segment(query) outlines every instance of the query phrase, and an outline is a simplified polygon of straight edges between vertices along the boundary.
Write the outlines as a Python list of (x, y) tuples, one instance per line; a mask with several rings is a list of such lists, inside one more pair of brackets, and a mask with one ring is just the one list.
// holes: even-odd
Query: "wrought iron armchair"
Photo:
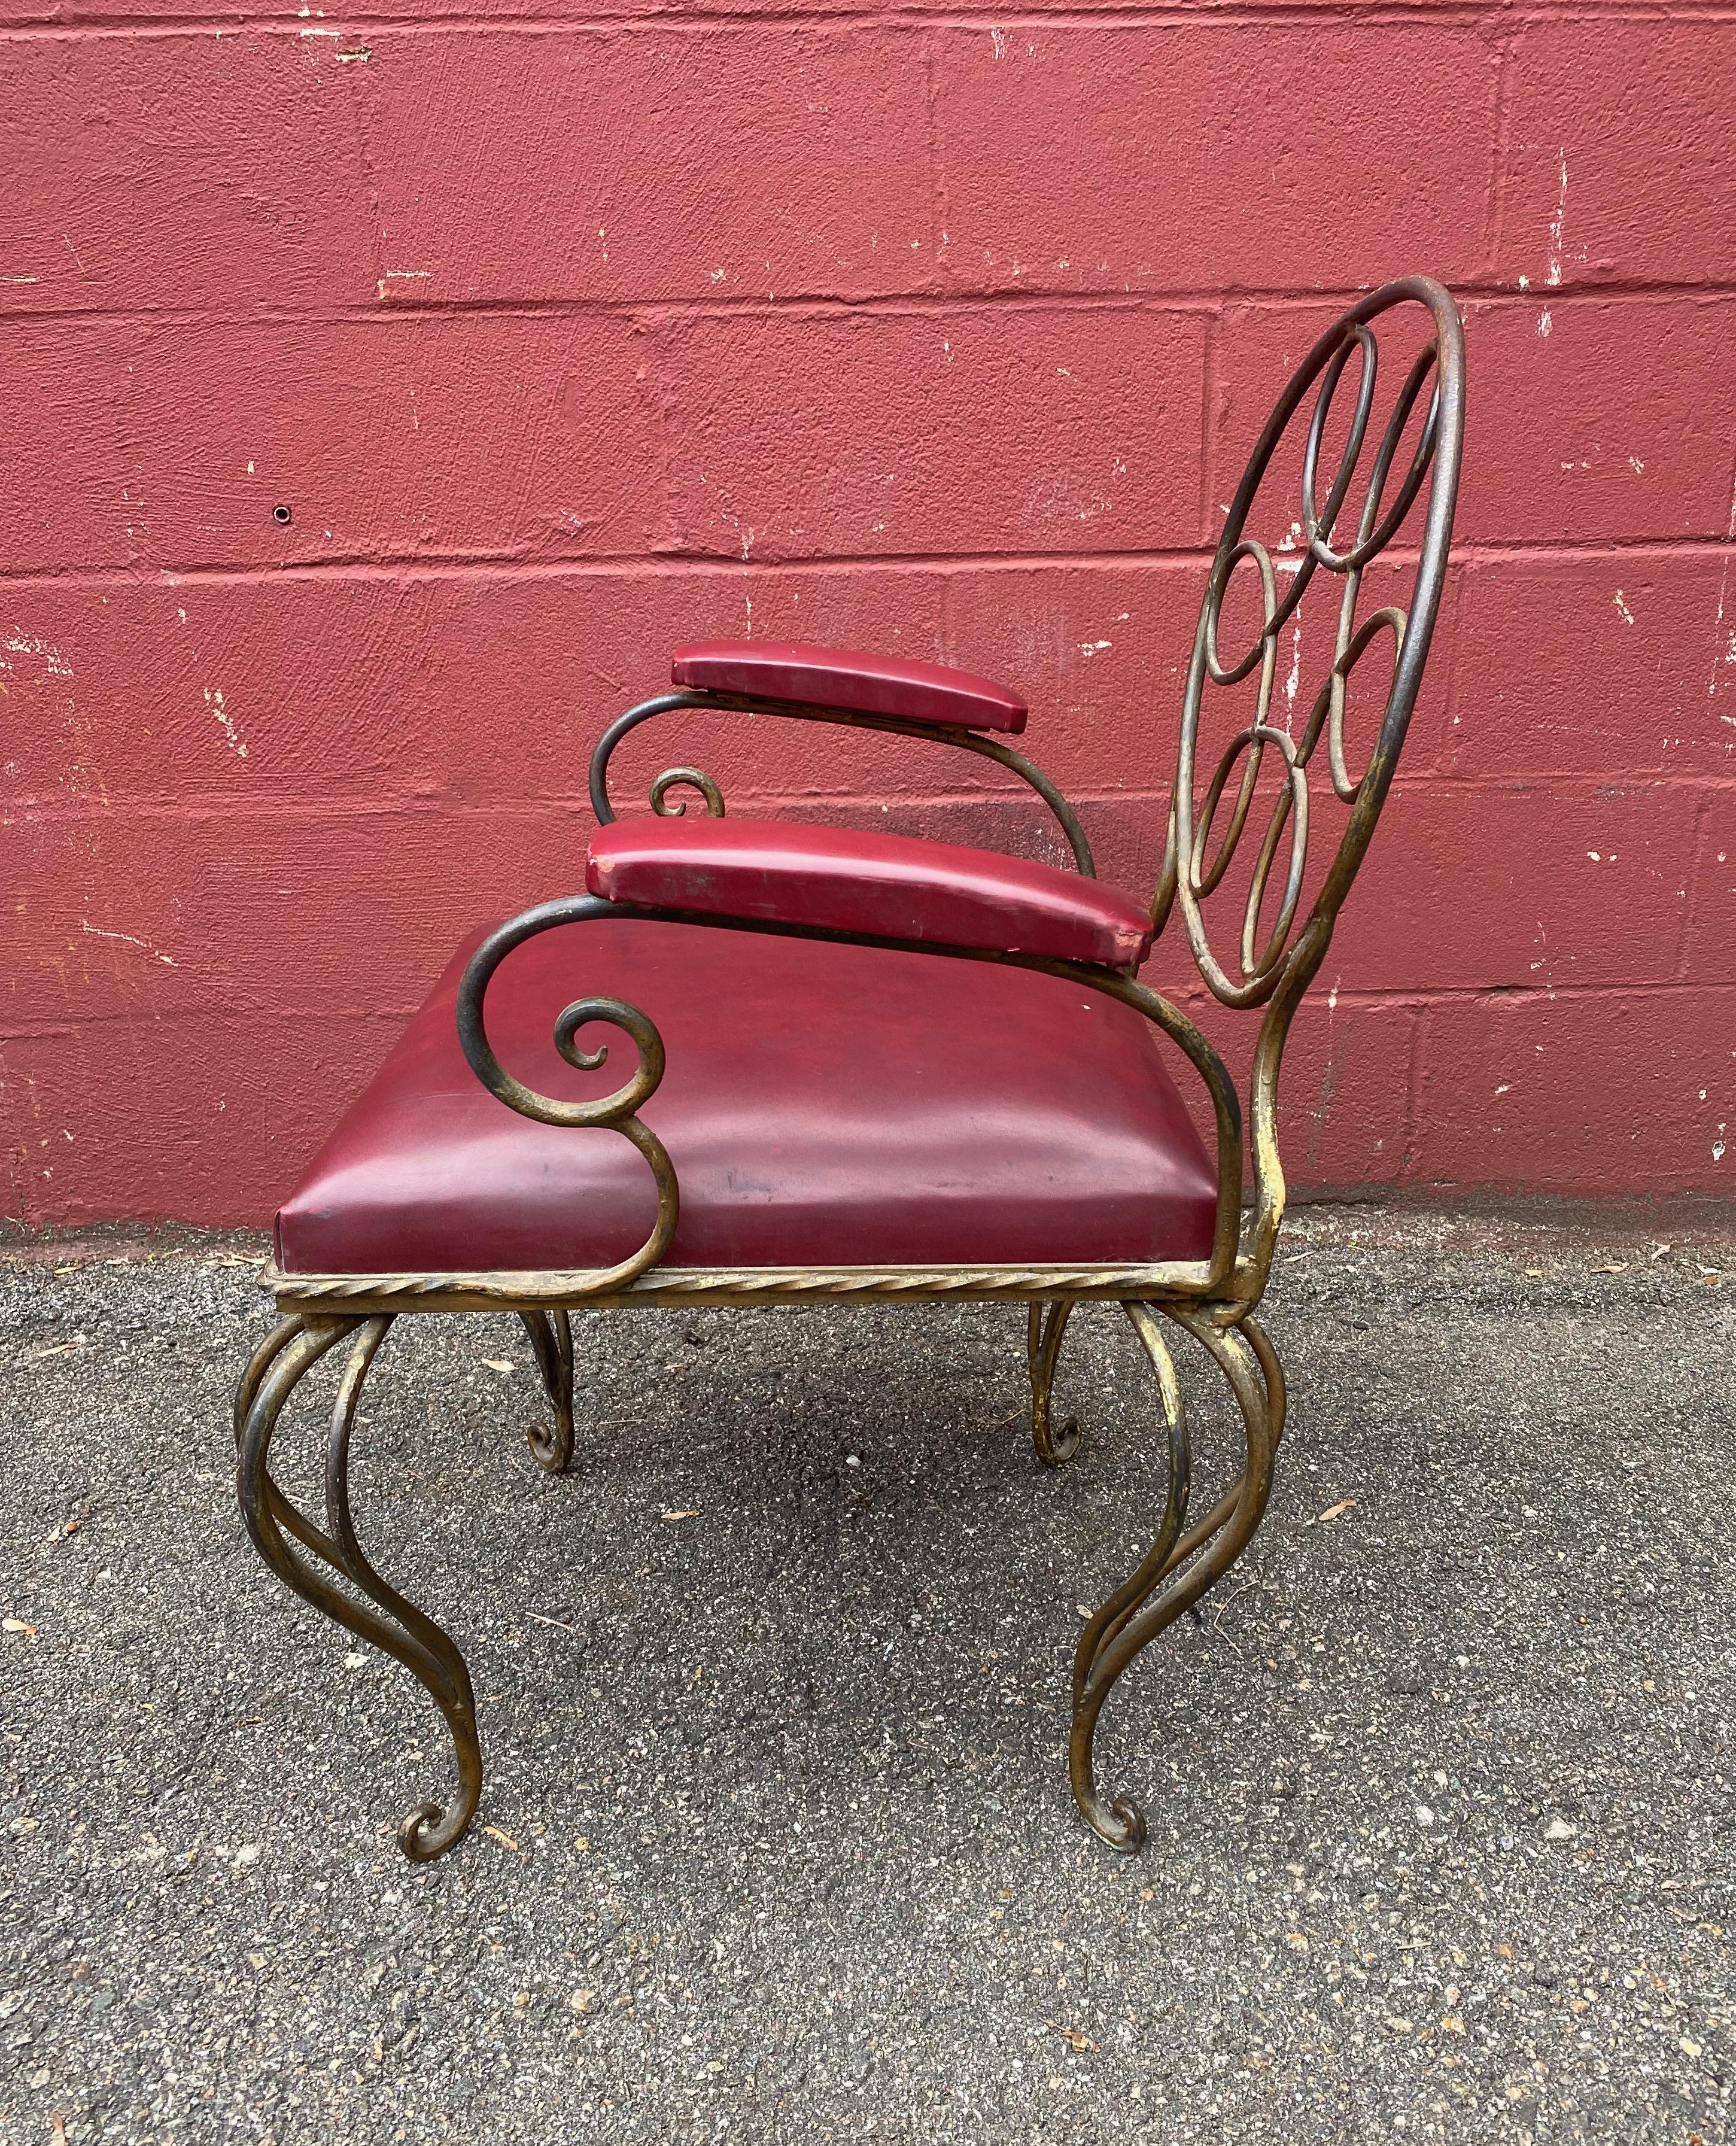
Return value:
[[(395, 1318), (405, 1312), (513, 1310), (528, 1331), (552, 1419), (531, 1435), (536, 1460), (558, 1472), (573, 1458), (573, 1307), (975, 1300), (1025, 1304), (1035, 1453), (1051, 1466), (1073, 1456), (1078, 1430), (1051, 1416), (1051, 1388), (1070, 1312), (1083, 1300), (1120, 1302), (1155, 1374), (1168, 1442), (1168, 1500), (1148, 1555), (1085, 1626), (1074, 1660), (1070, 1776), (1080, 1810), (1110, 1845), (1131, 1853), (1145, 1838), (1137, 1808), (1098, 1789), (1092, 1753), (1104, 1700), (1134, 1656), (1227, 1572), (1262, 1519), (1285, 1417), (1285, 1375), (1257, 1318), (1285, 1201), (1274, 1122), (1285, 1032), (1316, 971), (1389, 787), (1424, 667), (1447, 565), (1462, 439), (1464, 357), (1458, 312), (1438, 284), (1409, 277), (1365, 297), (1319, 339), (1278, 400), (1228, 510), (1193, 641), (1161, 877), (1150, 909), (1099, 883), (1080, 821), (1053, 786), (1005, 740), (1024, 727), (1024, 701), (988, 681), (930, 666), (786, 645), (713, 644), (677, 653), (676, 688), (623, 714), (596, 746), (586, 891), (542, 904), (464, 949), (280, 1215), (268, 1286), (284, 1316), (243, 1374), (236, 1404), (240, 1504), (255, 1545), (288, 1587), (412, 1669), (445, 1715), (457, 1755), (456, 1795), (412, 1812), (398, 1837), (415, 1860), (451, 1848), (476, 1811), (483, 1776), (471, 1680), (453, 1640), (375, 1570), (351, 1522), (347, 1461), (363, 1383)], [(1029, 783), (1065, 833), (1075, 872), (933, 842), (728, 818), (716, 783), (687, 766), (656, 778), (651, 817), (617, 822), (608, 786), (611, 754), (630, 731), (669, 711), (701, 709), (866, 727), (977, 754)], [(1246, 1435), (1239, 1480), (1204, 1515), (1190, 1512), (1190, 1436), (1164, 1323), (1191, 1335), (1228, 1380)], [(1225, 1061), (1193, 1021), (1136, 973), (1175, 914), (1210, 991), (1229, 1008), (1261, 1009), (1245, 1120)], [(291, 1394), (321, 1357), (345, 1351), (327, 1449), (325, 1525), (299, 1511), (271, 1475), (272, 1439)], [(1274, 713), (1280, 639), (1321, 571), (1339, 596), (1331, 664), (1299, 730)], [(1383, 633), (1394, 656), (1366, 767), (1352, 776), (1344, 732), (1352, 676)], [(1205, 921), (1250, 824), (1261, 829), (1231, 956), (1215, 951)], [(1374, 323), (1394, 310), (1425, 332), (1380, 424)], [(1253, 677), (1253, 706), (1203, 781), (1200, 731), (1209, 693)], [(1387, 548), (1413, 576), (1409, 602), (1357, 616), (1364, 574)], [(1215, 1130), (1212, 1159), (1170, 1079), (1158, 1031), (1198, 1075)], [(1299, 473), (1300, 512), (1270, 547), (1246, 533), (1251, 509)], [(636, 1062), (612, 1093), (586, 1093), (608, 1054), (578, 1042), (599, 1025), (625, 1036)], [(1337, 800), (1344, 828), (1306, 901), (1312, 809)], [(1225, 612), (1251, 598), (1255, 624), (1245, 653), (1220, 648)], [(1395, 542), (1426, 482), (1419, 542)], [(1372, 438), (1353, 536), (1340, 533)], [(707, 814), (688, 819), (671, 791), (702, 795)], [(1290, 422), (1315, 391), (1300, 447)], [(1309, 786), (1324, 745), (1330, 787)], [(553, 1012), (578, 976), (592, 990)]]

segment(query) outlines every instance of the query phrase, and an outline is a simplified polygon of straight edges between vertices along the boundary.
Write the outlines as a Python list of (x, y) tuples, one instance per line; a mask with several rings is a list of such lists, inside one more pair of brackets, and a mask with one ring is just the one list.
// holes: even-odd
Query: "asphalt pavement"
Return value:
[[(1150, 1845), (1125, 1861), (1085, 1831), (1065, 1786), (1068, 1664), (1080, 1614), (1130, 1570), (1162, 1505), (1162, 1447), (1149, 1371), (1112, 1307), (1078, 1315), (1056, 1388), (1087, 1434), (1077, 1460), (1051, 1475), (1029, 1449), (1020, 1314), (1010, 1307), (857, 1307), (581, 1316), (579, 1465), (552, 1480), (525, 1446), (539, 1403), (524, 1333), (510, 1318), (402, 1318), (377, 1362), (356, 1443), (355, 1511), (376, 1562), (455, 1634), (475, 1675), (489, 1777), (476, 1831), (443, 1862), (413, 1868), (393, 1845), (399, 1818), (451, 1779), (441, 1723), (417, 1684), (286, 1593), (253, 1555), (236, 1514), (227, 1395), (268, 1318), (247, 1243), (21, 1243), (0, 1251), (0, 2141), (270, 2142), (1671, 2142), (1726, 2140), (1736, 2071), (1734, 1238), (1707, 1220), (1591, 1223), (1339, 1207), (1293, 1217), (1268, 1307), (1294, 1405), (1266, 1524), (1219, 1592), (1135, 1664), (1105, 1716), (1102, 1779), (1144, 1804)], [(1202, 1500), (1228, 1470), (1235, 1435), (1208, 1365), (1185, 1341)], [(312, 1490), (321, 1411), (312, 1399), (280, 1440), (289, 1482)]]

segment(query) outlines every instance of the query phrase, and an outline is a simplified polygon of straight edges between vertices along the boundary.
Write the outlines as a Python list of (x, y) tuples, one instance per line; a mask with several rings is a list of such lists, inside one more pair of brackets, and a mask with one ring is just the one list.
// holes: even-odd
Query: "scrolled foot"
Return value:
[(1083, 1814), (1098, 1836), (1116, 1852), (1130, 1856), (1139, 1854), (1146, 1844), (1147, 1829), (1145, 1815), (1140, 1807), (1125, 1797), (1114, 1797), (1105, 1801), (1095, 1796), (1090, 1803), (1080, 1804)]
[(397, 1837), (401, 1851), (413, 1863), (432, 1862), (455, 1845), (468, 1829), (475, 1813), (476, 1801), (472, 1798), (449, 1813), (443, 1806), (432, 1802), (423, 1804), (408, 1814), (399, 1826)]
[(1075, 1704), (1070, 1743), (1070, 1772), (1075, 1799), (1080, 1813), (1098, 1836), (1120, 1854), (1138, 1854), (1146, 1841), (1146, 1823), (1140, 1808), (1125, 1796), (1105, 1797), (1098, 1789), (1095, 1775), (1094, 1746), (1103, 1694), (1088, 1693)]
[(1046, 1407), (1042, 1410), (1040, 1425), (1034, 1420), (1034, 1445), (1037, 1455), (1045, 1465), (1052, 1468), (1064, 1465), (1075, 1456), (1083, 1439), (1077, 1419), (1070, 1416), (1063, 1419), (1058, 1427), (1051, 1422)]
[(527, 1444), (533, 1458), (548, 1472), (562, 1475), (571, 1468), (574, 1448), (574, 1430), (569, 1418), (550, 1425), (540, 1422), (533, 1423), (527, 1430)]
[(452, 1735), (458, 1771), (457, 1795), (450, 1806), (427, 1800), (410, 1812), (399, 1826), (397, 1838), (401, 1851), (412, 1862), (423, 1863), (433, 1860), (456, 1845), (468, 1830), (480, 1803), (483, 1776), (473, 1700), (461, 1663), (461, 1689), (452, 1694), (456, 1703), (443, 1708)]
[(527, 1443), (534, 1458), (548, 1473), (564, 1474), (571, 1467), (575, 1440), (573, 1408), (574, 1361), (570, 1318), (565, 1309), (549, 1313), (534, 1310), (520, 1315), (530, 1339), (552, 1420), (533, 1423), (527, 1430)]

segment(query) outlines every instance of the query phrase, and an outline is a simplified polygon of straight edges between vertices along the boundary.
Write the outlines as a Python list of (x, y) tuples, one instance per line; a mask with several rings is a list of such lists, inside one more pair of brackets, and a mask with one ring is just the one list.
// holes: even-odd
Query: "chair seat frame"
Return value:
[[(453, 1846), (476, 1815), (484, 1780), (473, 1690), (451, 1636), (382, 1579), (361, 1546), (350, 1512), (347, 1458), (364, 1383), (395, 1319), (407, 1313), (509, 1311), (519, 1315), (534, 1353), (551, 1420), (530, 1435), (538, 1463), (562, 1474), (575, 1459), (573, 1310), (716, 1307), (832, 1301), (1023, 1304), (1035, 1454), (1053, 1469), (1079, 1451), (1079, 1425), (1053, 1416), (1053, 1381), (1074, 1305), (1092, 1300), (1120, 1304), (1154, 1373), (1165, 1430), (1166, 1500), (1146, 1555), (1085, 1625), (1074, 1654), (1070, 1770), (1077, 1806), (1100, 1839), (1130, 1854), (1144, 1844), (1145, 1823), (1135, 1804), (1097, 1786), (1095, 1740), (1105, 1700), (1134, 1657), (1225, 1576), (1265, 1515), (1287, 1410), (1283, 1368), (1258, 1319), (1286, 1199), (1275, 1123), (1279, 1071), (1291, 1016), (1325, 956), (1335, 918), (1389, 788), (1428, 650), (1449, 549), (1463, 424), (1463, 344), (1457, 312), (1441, 287), (1414, 277), (1370, 294), (1319, 339), (1280, 400), (1244, 476), (1212, 565), (1190, 666), (1164, 865), (1152, 910), (1156, 931), (1179, 909), (1193, 956), (1215, 996), (1230, 1006), (1264, 1006), (1250, 1088), (1248, 1142), (1237, 1089), (1219, 1054), (1187, 1013), (1128, 972), (1045, 958), (574, 896), (541, 905), (500, 928), (473, 956), (458, 993), (459, 1040), (478, 1079), (507, 1106), (542, 1123), (618, 1133), (641, 1150), (658, 1187), (657, 1221), (640, 1251), (607, 1270), (263, 1275), (282, 1318), (246, 1368), (235, 1401), (239, 1501), (249, 1533), (267, 1564), (294, 1593), (411, 1669), (440, 1708), (454, 1744), (456, 1794), (413, 1809), (398, 1830), (405, 1854), (422, 1861)], [(663, 1043), (646, 1013), (616, 998), (575, 1000), (556, 1021), (555, 1044), (567, 1064), (594, 1071), (608, 1054), (578, 1047), (581, 1029), (613, 1026), (636, 1050), (636, 1070), (616, 1092), (593, 1103), (561, 1102), (527, 1089), (499, 1064), (486, 1037), (486, 989), (501, 961), (531, 936), (608, 916), (814, 939), (1033, 969), (1131, 1006), (1185, 1055), (1201, 1081), (1216, 1124), (1219, 1200), (1210, 1257), (1165, 1264), (677, 1268), (663, 1264), (680, 1210), (676, 1170), (639, 1111), (663, 1075)], [(598, 820), (614, 820), (608, 766), (621, 741), (651, 718), (681, 710), (797, 719), (913, 736), (988, 758), (1028, 784), (1053, 813), (1082, 874), (1095, 866), (1079, 818), (1047, 777), (1010, 746), (965, 729), (712, 691), (657, 695), (619, 717), (597, 743), (589, 785)], [(1334, 664), (1300, 742), (1269, 721), (1279, 634), (1319, 567), (1344, 582)], [(1195, 1340), (1228, 1384), (1243, 1430), (1240, 1467), (1230, 1488), (1202, 1515), (1190, 1516), (1190, 1429), (1165, 1328)], [(1302, 478), (1307, 547), (1281, 601), (1270, 557), (1242, 531), (1261, 477), (1305, 389), (1319, 382)], [(1406, 381), (1375, 457), (1352, 545), (1334, 551), (1334, 529), (1362, 447), (1375, 384), (1373, 317), (1406, 301), (1428, 307), (1433, 337)], [(272, 1441), (292, 1395), (324, 1356), (344, 1352), (327, 1442), (324, 1525), (296, 1507), (271, 1473)], [(1247, 823), (1263, 756), (1281, 754), (1285, 782), (1265, 832), (1241, 936), (1240, 975), (1213, 955), (1203, 915)], [(1432, 464), (1434, 473), (1411, 607), (1355, 623), (1355, 597), (1364, 566), (1391, 540)], [(1343, 765), (1344, 681), (1381, 628), (1394, 643), (1394, 675), (1369, 766), (1354, 782)], [(1259, 713), (1219, 762), (1197, 821), (1194, 756), (1205, 686), (1235, 684), (1259, 666)], [(1307, 916), (1298, 922), (1308, 820), (1307, 764), (1322, 737), (1349, 825)], [(1227, 584), (1244, 559), (1259, 570), (1265, 598), (1262, 633), (1240, 666), (1220, 663), (1215, 640)], [(1362, 372), (1348, 443), (1324, 507), (1315, 505), (1316, 465), (1334, 388), (1355, 352)], [(651, 784), (652, 811), (678, 817), (677, 789), (697, 791), (713, 816), (726, 810), (718, 785), (695, 767), (676, 767)], [(1391, 507), (1383, 493), (1406, 422), (1431, 373), (1435, 382), (1414, 458)], [(1268, 878), (1288, 827), (1290, 852), (1276, 926), (1255, 956)], [(1239, 761), (1242, 769), (1216, 857), (1206, 861), (1214, 818)]]

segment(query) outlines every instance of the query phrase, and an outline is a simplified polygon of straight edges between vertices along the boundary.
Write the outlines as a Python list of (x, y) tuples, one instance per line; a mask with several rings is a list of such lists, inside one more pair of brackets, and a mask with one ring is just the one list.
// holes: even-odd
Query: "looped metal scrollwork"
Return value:
[(591, 1287), (601, 1293), (631, 1280), (661, 1259), (675, 1232), (679, 1212), (678, 1182), (673, 1165), (661, 1142), (636, 1114), (656, 1090), (665, 1071), (665, 1050), (658, 1031), (645, 1012), (619, 999), (599, 996), (574, 1001), (557, 1015), (552, 1036), (556, 1051), (565, 1063), (586, 1072), (601, 1070), (609, 1059), (609, 1046), (584, 1051), (576, 1040), (581, 1031), (596, 1023), (621, 1031), (635, 1046), (637, 1059), (631, 1076), (608, 1095), (586, 1103), (559, 1100), (533, 1090), (502, 1067), (487, 1037), (484, 1008), (488, 984), (505, 957), (527, 940), (556, 926), (613, 913), (613, 905), (599, 897), (573, 897), (547, 903), (522, 914), (491, 936), (472, 956), (460, 984), (456, 1010), (457, 1033), (466, 1060), (483, 1085), (509, 1107), (543, 1124), (571, 1128), (607, 1128), (626, 1138), (651, 1165), (659, 1202), (655, 1225), (645, 1245), (626, 1260), (591, 1277)]
[(685, 817), (687, 805), (682, 801), (666, 802), (670, 790), (679, 787), (689, 787), (699, 792), (706, 802), (707, 816), (721, 819), (726, 816), (725, 801), (720, 787), (713, 778), (699, 769), (677, 766), (661, 772), (651, 784), (649, 796), (652, 812), (659, 816)]
[[(1209, 988), (1226, 1004), (1252, 1006), (1270, 1001), (1288, 978), (1304, 986), (1323, 956), (1334, 919), (1373, 832), (1414, 706), (1441, 595), (1455, 497), (1463, 425), (1463, 330), (1449, 294), (1426, 278), (1409, 278), (1371, 294), (1321, 337), (1291, 380), (1263, 431), (1231, 503), (1208, 580), (1188, 678), (1166, 853), (1152, 913), (1160, 929), (1179, 905), (1192, 952)], [(1299, 736), (1274, 715), (1280, 637), (1321, 570), (1342, 581), (1331, 662)], [(1250, 512), (1290, 423), (1310, 387), (1315, 389), (1301, 460), (1298, 553), (1280, 558), (1245, 530)], [(1371, 321), (1407, 302), (1427, 308), (1430, 332), (1407, 372), (1378, 438), (1348, 543), (1340, 533), (1371, 432), (1379, 354)], [(1221, 961), (1208, 933), (1204, 906), (1230, 872), (1254, 809), (1267, 755), (1281, 756), (1285, 779), (1266, 815), (1243, 910), (1235, 960)], [(1356, 610), (1365, 570), (1397, 537), (1431, 470), (1433, 477), (1409, 606), (1389, 604), (1360, 622)], [(1379, 729), (1362, 775), (1350, 773), (1344, 731), (1349, 679), (1381, 634), (1391, 635), (1394, 668)], [(1333, 792), (1351, 815), (1311, 907), (1302, 905), (1309, 835), (1309, 768), (1323, 736)], [(1197, 800), (1199, 736), (1207, 686), (1230, 687), (1258, 671), (1255, 711), (1225, 749)], [(1239, 568), (1257, 576), (1260, 624), (1250, 646), (1227, 661), (1220, 643), (1226, 601)], [(1355, 396), (1334, 472), (1321, 501), (1321, 463), (1335, 397), (1353, 357), (1358, 361)], [(1396, 492), (1388, 489), (1424, 388), (1431, 392)], [(1263, 928), (1279, 857), (1285, 860), (1275, 916)], [(1217, 832), (1232, 777), (1234, 799)]]
[[(1225, 1005), (1266, 1007), (1255, 1053), (1248, 1120), (1255, 1181), (1249, 1274), (1262, 1286), (1285, 1200), (1275, 1132), (1276, 1083), (1290, 1020), (1324, 956), (1338, 911), (1365, 853), (1395, 771), (1434, 631), (1448, 561), (1464, 427), (1464, 362), (1462, 323), (1449, 293), (1429, 279), (1411, 277), (1369, 294), (1320, 337), (1292, 377), (1264, 427), (1229, 508), (1207, 581), (1188, 674), (1165, 857), (1151, 912), (1158, 931), (1179, 908), (1192, 956), (1209, 989)], [(1309, 390), (1314, 393), (1300, 453), (1300, 494), (1271, 548), (1248, 532), (1250, 512)], [(1392, 667), (1378, 725), (1360, 773), (1353, 771), (1346, 717), (1351, 681), (1377, 643), (1390, 639)], [(1295, 701), (1302, 667), (1301, 606), (1321, 572), (1338, 579), (1337, 617), (1325, 675), (1309, 701)], [(1426, 336), (1378, 427), (1379, 344), (1373, 324), (1397, 307), (1426, 311)], [(1389, 602), (1359, 620), (1364, 574), (1399, 535), (1427, 484), (1419, 539), (1392, 563), (1415, 563), (1407, 604)], [(1232, 958), (1221, 958), (1207, 929), (1206, 907), (1230, 876), (1251, 824), (1255, 846)], [(1218, 756), (1200, 758), (1200, 726), (1211, 688), (1228, 688), (1254, 677), (1255, 705)], [(1250, 646), (1223, 649), (1225, 605), (1238, 576), (1257, 586), (1260, 624)], [(1309, 874), (1309, 841), (1319, 839), (1319, 803), (1347, 808), (1324, 870)], [(1334, 408), (1354, 359), (1356, 384), (1332, 475), (1320, 494)], [(1289, 627), (1292, 661), (1282, 708), (1278, 701), (1280, 641)], [(1310, 779), (1323, 740), (1329, 785), (1311, 797)], [(1282, 780), (1262, 802), (1261, 776), (1275, 757)], [(1296, 706), (1309, 709), (1298, 730), (1289, 718)], [(1365, 465), (1359, 506), (1351, 504)]]

